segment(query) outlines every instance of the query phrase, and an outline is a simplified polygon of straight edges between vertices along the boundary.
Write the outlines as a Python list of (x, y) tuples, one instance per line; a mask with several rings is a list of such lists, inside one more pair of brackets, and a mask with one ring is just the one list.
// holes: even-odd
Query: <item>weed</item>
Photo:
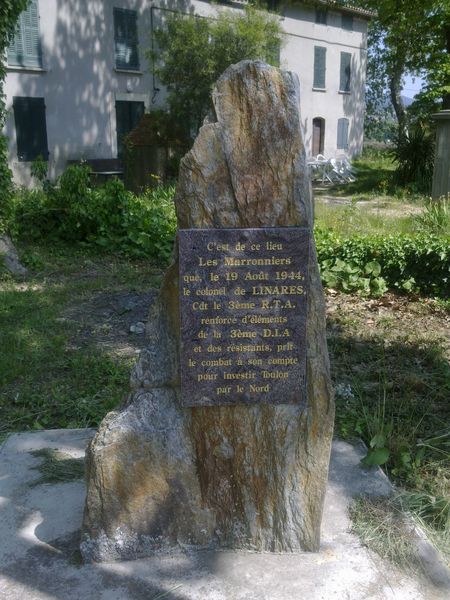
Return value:
[[(422, 565), (416, 550), (416, 528), (421, 529), (436, 546), (447, 561), (450, 557), (450, 526), (448, 520), (449, 501), (443, 498), (431, 498), (424, 494), (411, 492), (400, 492), (389, 498), (369, 498), (361, 497), (354, 500), (350, 507), (350, 515), (352, 522), (352, 532), (358, 535), (364, 545), (381, 556), (400, 566), (415, 570), (420, 569)], [(446, 512), (447, 523), (436, 528), (435, 519), (430, 523), (430, 513), (434, 518), (437, 513), (440, 520)]]
[(41, 473), (40, 477), (29, 483), (30, 487), (48, 483), (59, 483), (75, 481), (83, 478), (85, 470), (84, 458), (73, 458), (68, 454), (49, 448), (42, 449), (30, 452), (34, 456), (43, 459), (39, 465), (33, 468), (37, 470)]
[(408, 302), (389, 295), (381, 300), (367, 300), (355, 305), (354, 297), (334, 294), (329, 300), (329, 346), (333, 379), (336, 383), (336, 433), (344, 438), (361, 437), (368, 447), (366, 464), (381, 464), (395, 482), (405, 490), (401, 508), (409, 510), (430, 532), (442, 551), (450, 536), (449, 506), (450, 502), (450, 436), (448, 429), (450, 386), (450, 368), (448, 362), (448, 345), (440, 332), (447, 322), (448, 316), (438, 303)]
[(429, 199), (425, 205), (425, 210), (419, 215), (415, 216), (415, 224), (418, 231), (437, 234), (450, 233), (450, 203), (449, 199), (444, 197), (436, 200)]
[(359, 498), (354, 500), (350, 507), (350, 514), (352, 522), (352, 532), (358, 535), (364, 545), (382, 557), (388, 559), (398, 565), (412, 569), (415, 565), (417, 559), (415, 554), (411, 528), (401, 511), (396, 508), (388, 498)]
[(120, 357), (107, 347), (99, 347), (90, 336), (82, 337), (82, 343), (73, 344), (79, 335), (80, 323), (65, 317), (66, 307), (88, 301), (94, 294), (108, 289), (110, 292), (133, 289), (148, 289), (157, 283), (160, 273), (150, 261), (135, 260), (131, 262), (122, 258), (59, 245), (51, 247), (25, 247), (25, 255), (34, 256), (36, 265), (44, 265), (42, 271), (26, 282), (19, 283), (9, 280), (1, 283), (0, 306), (0, 347), (7, 350), (0, 352), (0, 433), (29, 429), (97, 426), (107, 412), (116, 407), (126, 393), (133, 359)]

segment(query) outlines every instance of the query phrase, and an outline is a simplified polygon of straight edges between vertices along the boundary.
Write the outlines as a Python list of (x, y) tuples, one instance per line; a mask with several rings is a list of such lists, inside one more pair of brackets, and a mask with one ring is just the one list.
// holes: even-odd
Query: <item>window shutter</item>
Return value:
[(39, 32), (39, 19), (38, 0), (32, 0), (27, 9), (20, 14), (17, 30), (15, 36), (8, 49), (8, 64), (18, 66), (42, 67), (42, 53)]
[(115, 46), (115, 58), (116, 68), (135, 70), (139, 69), (138, 43), (137, 28), (137, 16), (136, 11), (126, 9), (114, 8), (114, 24)]
[(346, 14), (342, 14), (341, 18), (342, 28), (346, 30), (351, 31), (353, 30), (353, 16), (351, 15)]
[(327, 13), (326, 9), (316, 8), (316, 12), (315, 19), (316, 24), (327, 24)]
[(337, 149), (341, 149), (346, 150), (348, 149), (348, 136), (349, 120), (346, 118), (342, 118), (338, 120), (337, 137)]
[(339, 86), (340, 91), (350, 92), (351, 74), (351, 59), (352, 55), (350, 53), (342, 52), (341, 51), (340, 74), (340, 88)]
[(314, 76), (313, 87), (318, 88), (325, 89), (326, 73), (326, 48), (322, 47), (314, 46)]
[(21, 65), (23, 62), (23, 48), (21, 27), (20, 20), (19, 20), (15, 34), (9, 45), (8, 50), (8, 65)]
[(44, 98), (18, 97), (13, 97), (13, 106), (16, 132), (17, 146), (17, 152), (19, 161), (32, 161), (41, 155), (44, 160), (48, 160), (48, 149), (46, 123), (45, 107)]

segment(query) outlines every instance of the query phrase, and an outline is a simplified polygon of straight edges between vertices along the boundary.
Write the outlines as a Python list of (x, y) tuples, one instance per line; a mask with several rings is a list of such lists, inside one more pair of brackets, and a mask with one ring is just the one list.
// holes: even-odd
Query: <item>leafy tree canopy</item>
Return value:
[(380, 108), (387, 89), (398, 121), (398, 138), (406, 136), (408, 123), (406, 111), (401, 96), (405, 73), (421, 74), (425, 73), (426, 85), (424, 93), (427, 97), (422, 104), (435, 107), (432, 101), (438, 101), (443, 108), (450, 107), (450, 0), (353, 0), (353, 5), (375, 11), (378, 15), (370, 23), (368, 45), (368, 109)]
[(241, 11), (220, 10), (216, 19), (174, 14), (168, 17), (163, 27), (155, 32), (155, 38), (158, 49), (151, 56), (155, 63), (155, 73), (168, 90), (169, 94), (168, 100), (171, 116), (183, 127), (187, 140), (198, 130), (210, 108), (210, 94), (213, 83), (229, 65), (244, 59), (260, 59), (274, 65), (279, 64), (279, 52), (281, 43), (282, 31), (277, 17), (266, 12), (250, 6)]

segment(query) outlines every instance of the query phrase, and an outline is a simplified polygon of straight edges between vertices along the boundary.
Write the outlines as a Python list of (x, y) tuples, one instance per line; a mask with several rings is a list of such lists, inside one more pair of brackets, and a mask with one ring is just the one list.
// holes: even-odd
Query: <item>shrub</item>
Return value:
[(97, 219), (94, 208), (93, 195), (93, 190), (90, 185), (91, 170), (89, 166), (85, 165), (71, 165), (64, 171), (59, 180), (59, 189), (53, 196), (49, 196), (49, 201), (51, 208), (59, 211), (60, 220), (58, 233), (61, 238), (68, 241), (81, 241), (87, 239), (96, 232), (96, 221)]
[(129, 253), (136, 256), (152, 256), (166, 260), (171, 257), (176, 230), (176, 218), (173, 198), (175, 191), (175, 185), (164, 187), (162, 186), (148, 190), (140, 197), (133, 196), (124, 217), (124, 229), (127, 235), (126, 247)]
[(8, 204), (6, 221), (8, 230), (13, 237), (32, 241), (44, 238), (52, 239), (59, 226), (59, 210), (51, 208), (48, 195), (41, 189), (34, 189), (18, 188), (12, 196)]
[(412, 186), (416, 191), (429, 192), (431, 188), (434, 164), (434, 137), (422, 126), (418, 124), (410, 131), (408, 136), (403, 138), (399, 139), (395, 148), (392, 152), (393, 159), (398, 164), (395, 174), (395, 179), (398, 184), (404, 186)]
[(425, 205), (425, 209), (423, 213), (415, 216), (415, 223), (418, 230), (423, 232), (434, 233), (443, 233), (448, 232), (450, 225), (450, 200), (444, 197), (435, 200), (429, 199)]
[(383, 236), (360, 235), (342, 238), (328, 230), (319, 229), (315, 231), (319, 263), (324, 284), (337, 287), (346, 291), (357, 291), (371, 295), (383, 293), (385, 287), (404, 291), (412, 291), (424, 294), (445, 297), (450, 293), (450, 249), (449, 238), (430, 234)]
[(277, 17), (262, 10), (258, 10), (248, 5), (243, 12), (236, 13), (220, 10), (214, 20), (191, 15), (168, 15), (164, 22), (164, 26), (155, 30), (156, 51), (149, 52), (149, 59), (155, 64), (155, 72), (168, 91), (168, 103), (171, 116), (184, 132), (187, 140), (198, 130), (210, 108), (210, 96), (212, 85), (227, 67), (244, 59), (260, 59), (272, 64), (279, 64), (279, 52), (282, 36), (282, 30)]
[(73, 165), (68, 167), (59, 180), (59, 185), (46, 185), (44, 189), (18, 189), (9, 205), (8, 216), (9, 229), (13, 237), (34, 241), (41, 239), (49, 241), (79, 242), (98, 245), (110, 251), (119, 251), (133, 256), (152, 257), (166, 261), (171, 255), (176, 228), (176, 220), (173, 199), (175, 186), (161, 186), (147, 191), (140, 196), (136, 196), (125, 189), (123, 182), (115, 178), (98, 187), (92, 187), (90, 181), (91, 173), (90, 168), (84, 165)]

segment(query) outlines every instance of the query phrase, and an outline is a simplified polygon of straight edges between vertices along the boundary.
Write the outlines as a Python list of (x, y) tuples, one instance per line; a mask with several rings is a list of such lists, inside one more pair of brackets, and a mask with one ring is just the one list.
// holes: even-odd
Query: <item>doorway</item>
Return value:
[(144, 102), (134, 101), (116, 101), (115, 105), (116, 113), (117, 146), (119, 159), (123, 159), (124, 147), (124, 139), (136, 126), (143, 116), (145, 111), (145, 107)]
[(312, 148), (312, 152), (313, 156), (317, 156), (319, 154), (323, 154), (324, 148), (325, 124), (325, 119), (319, 117), (313, 118), (313, 125)]

